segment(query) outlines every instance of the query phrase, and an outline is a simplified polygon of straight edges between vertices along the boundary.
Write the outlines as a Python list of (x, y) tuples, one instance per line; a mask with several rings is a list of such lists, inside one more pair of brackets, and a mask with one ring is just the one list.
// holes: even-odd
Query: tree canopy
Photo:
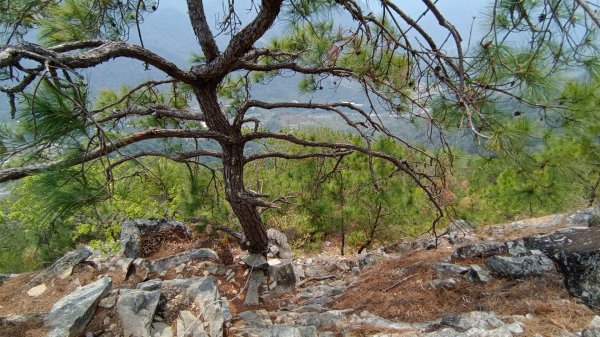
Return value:
[[(436, 210), (433, 227), (442, 216), (449, 168), (452, 160), (446, 134), (452, 129), (467, 134), (486, 151), (500, 150), (515, 158), (533, 144), (527, 118), (514, 119), (518, 115), (537, 116), (548, 123), (566, 123), (591, 117), (572, 114), (575, 86), (566, 84), (583, 79), (598, 83), (600, 68), (597, 33), (600, 26), (597, 2), (581, 0), (491, 0), (482, 38), (471, 40), (470, 32), (460, 32), (432, 0), (422, 0), (423, 12), (416, 16), (408, 14), (399, 1), (303, 0), (223, 1), (217, 25), (211, 28), (203, 1), (187, 0), (188, 17), (201, 50), (186, 69), (145, 47), (140, 29), (146, 17), (162, 9), (157, 0), (11, 0), (0, 5), (0, 90), (8, 98), (7, 114), (14, 120), (2, 129), (0, 182), (59, 171), (74, 177), (96, 169), (104, 179), (92, 182), (80, 177), (87, 192), (72, 205), (89, 203), (114, 194), (114, 183), (129, 176), (115, 176), (116, 167), (148, 157), (158, 157), (206, 169), (223, 180), (224, 196), (243, 228), (239, 243), (255, 252), (266, 252), (267, 242), (262, 210), (276, 208), (286, 198), (248, 189), (244, 176), (246, 165), (274, 159), (334, 158), (329, 173), (345, 180), (341, 159), (360, 154), (368, 159), (365, 166), (379, 201), (370, 223), (378, 224), (383, 207), (395, 192), (382, 178), (402, 175), (410, 179)], [(291, 111), (335, 114), (357, 136), (350, 139), (315, 133), (303, 134), (286, 127), (278, 130), (263, 127), (256, 111)], [(85, 70), (118, 59), (131, 59), (146, 67), (158, 70), (160, 77), (118, 91), (90, 92)], [(302, 93), (320, 92), (325, 82), (353, 94), (339, 101), (314, 95), (312, 99), (283, 101), (256, 97), (253, 87), (266, 86), (277, 77), (293, 77)], [(389, 115), (399, 123), (415, 123), (436, 145), (427, 147), (414, 142), (390, 123)], [(422, 24), (423, 17), (434, 17), (446, 38), (438, 42)], [(326, 187), (327, 173), (322, 192), (343, 204), (344, 195)], [(284, 31), (265, 42), (265, 34), (275, 25)], [(380, 139), (401, 145), (401, 151)], [(355, 104), (358, 94), (366, 104)], [(240, 15), (249, 8), (250, 19)], [(587, 96), (597, 95), (597, 85)], [(587, 133), (597, 137), (597, 128)], [(227, 40), (223, 45), (216, 38)]]

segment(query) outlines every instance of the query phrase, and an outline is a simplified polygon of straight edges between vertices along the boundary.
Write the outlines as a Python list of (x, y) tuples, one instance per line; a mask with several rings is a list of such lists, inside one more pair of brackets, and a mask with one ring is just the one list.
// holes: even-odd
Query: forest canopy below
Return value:
[[(581, 0), (490, 0), (481, 21), (464, 32), (448, 20), (441, 1), (420, 0), (421, 9), (415, 16), (398, 1), (367, 1), (339, 0), (187, 1), (181, 20), (190, 21), (196, 44), (184, 63), (162, 55), (174, 55), (154, 43), (145, 43), (144, 27), (166, 5), (153, 0), (14, 0), (0, 3), (0, 90), (3, 98), (0, 134), (0, 180), (6, 193), (0, 201), (0, 273), (31, 270), (81, 243), (107, 250), (117, 249), (121, 224), (131, 218), (169, 218), (197, 224), (199, 230), (223, 225), (237, 232), (240, 246), (254, 252), (266, 251), (265, 227), (281, 229), (298, 249), (317, 249), (328, 238), (335, 238), (344, 254), (428, 233), (436, 236), (453, 220), (464, 219), (475, 226), (597, 205), (600, 174), (600, 57), (598, 53), (599, 2)], [(99, 67), (117, 64), (124, 83), (107, 87), (97, 83)], [(436, 28), (422, 25), (434, 21)]]

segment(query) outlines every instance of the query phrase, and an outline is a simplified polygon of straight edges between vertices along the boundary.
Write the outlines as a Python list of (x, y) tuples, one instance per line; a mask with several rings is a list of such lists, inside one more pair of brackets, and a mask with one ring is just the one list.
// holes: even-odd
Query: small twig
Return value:
[(336, 278), (336, 276), (334, 275), (328, 275), (324, 276), (315, 276), (309, 277), (301, 281), (296, 284), (296, 287), (299, 287), (309, 282), (314, 281), (318, 281), (328, 279)]
[(417, 275), (418, 274), (412, 274), (402, 279), (390, 286), (384, 289), (383, 292), (386, 292), (396, 287), (405, 281)]

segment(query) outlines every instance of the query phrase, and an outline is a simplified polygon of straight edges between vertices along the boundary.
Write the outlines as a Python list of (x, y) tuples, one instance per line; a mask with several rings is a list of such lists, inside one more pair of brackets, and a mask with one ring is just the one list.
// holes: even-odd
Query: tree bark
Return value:
[(243, 179), (243, 145), (229, 145), (223, 148), (223, 170), (226, 198), (240, 222), (244, 230), (248, 243), (249, 251), (257, 253), (266, 253), (268, 246), (268, 238), (257, 208), (254, 202), (254, 198), (251, 194), (246, 192)]
[(245, 140), (240, 129), (230, 124), (225, 115), (220, 108), (216, 94), (217, 90), (216, 87), (202, 87), (196, 89), (196, 95), (209, 129), (228, 136), (227, 139), (219, 140), (222, 151), (222, 159), (225, 193), (226, 199), (237, 217), (244, 231), (245, 236), (248, 242), (243, 245), (248, 247), (249, 251), (256, 253), (266, 253), (268, 246), (268, 239), (258, 208), (259, 201), (255, 195), (246, 191), (244, 183), (244, 166), (246, 161), (244, 155)]

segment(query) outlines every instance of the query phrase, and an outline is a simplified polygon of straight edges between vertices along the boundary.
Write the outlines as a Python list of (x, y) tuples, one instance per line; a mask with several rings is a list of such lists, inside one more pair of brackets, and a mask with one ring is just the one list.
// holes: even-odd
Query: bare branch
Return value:
[[(47, 49), (35, 44), (25, 43), (7, 46), (0, 46), (0, 67), (15, 66), (21, 59), (29, 59), (43, 64), (47, 63), (55, 67), (65, 69), (81, 69), (94, 67), (112, 59), (121, 57), (135, 59), (150, 64), (173, 78), (186, 83), (191, 83), (196, 78), (178, 68), (175, 64), (139, 46), (132, 45), (121, 41), (105, 41), (101, 44), (97, 41), (89, 41), (90, 45), (97, 45), (94, 48), (76, 53), (67, 53), (57, 52), (51, 49)], [(65, 45), (61, 45), (57, 50), (73, 50), (73, 46), (84, 47), (89, 47), (83, 41), (78, 45), (77, 43)]]
[(101, 157), (116, 151), (134, 143), (149, 139), (166, 138), (199, 138), (226, 141), (227, 138), (218, 132), (210, 131), (195, 131), (179, 129), (159, 129), (155, 128), (135, 133), (121, 139), (113, 141), (109, 144), (104, 145), (71, 158), (30, 166), (15, 168), (0, 169), (0, 182), (15, 180), (38, 173), (64, 167), (68, 167), (84, 163)]

